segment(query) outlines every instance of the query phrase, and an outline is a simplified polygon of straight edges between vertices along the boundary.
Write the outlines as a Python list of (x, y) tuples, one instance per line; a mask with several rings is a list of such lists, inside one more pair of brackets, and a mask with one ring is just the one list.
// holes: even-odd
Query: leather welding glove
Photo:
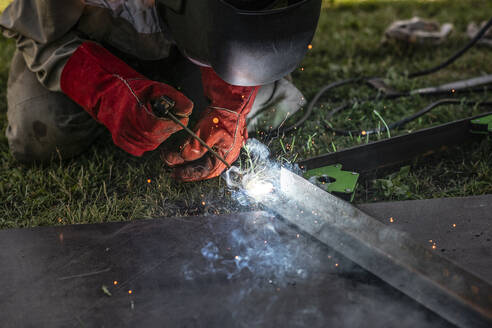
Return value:
[(106, 126), (112, 134), (112, 138), (115, 144), (132, 155), (141, 156), (144, 152), (154, 150), (172, 134), (182, 129), (179, 125), (166, 118), (159, 118), (152, 112), (151, 101), (156, 100), (162, 96), (166, 96), (175, 101), (174, 113), (186, 126), (194, 104), (180, 92), (165, 84), (150, 80), (138, 73), (97, 43), (91, 42), (84, 42), (70, 57), (63, 70), (61, 78), (61, 88), (64, 93), (82, 107), (99, 122)]
[[(205, 96), (212, 102), (206, 109), (195, 128), (195, 133), (230, 164), (237, 160), (244, 143), (248, 136), (246, 126), (246, 116), (250, 111), (258, 91), (259, 87), (244, 87), (231, 85), (222, 80), (211, 68), (201, 68), (202, 80)], [(195, 139), (190, 137), (179, 147), (179, 151), (175, 152), (164, 153), (163, 158), (166, 164), (175, 168), (174, 175), (177, 179), (184, 181), (198, 181), (212, 178), (220, 175), (227, 166), (208, 152), (207, 148), (203, 146)]]

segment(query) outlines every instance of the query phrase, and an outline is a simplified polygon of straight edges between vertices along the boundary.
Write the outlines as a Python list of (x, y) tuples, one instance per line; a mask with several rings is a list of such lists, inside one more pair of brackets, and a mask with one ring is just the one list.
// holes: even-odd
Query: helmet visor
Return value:
[(197, 62), (210, 65), (222, 79), (233, 85), (252, 86), (268, 84), (280, 79), (294, 70), (301, 62), (315, 33), (319, 17), (322, 0), (277, 0), (273, 1), (261, 0), (256, 1), (240, 0), (198, 0), (184, 7), (182, 12), (166, 10), (165, 17), (178, 46), (186, 55)]

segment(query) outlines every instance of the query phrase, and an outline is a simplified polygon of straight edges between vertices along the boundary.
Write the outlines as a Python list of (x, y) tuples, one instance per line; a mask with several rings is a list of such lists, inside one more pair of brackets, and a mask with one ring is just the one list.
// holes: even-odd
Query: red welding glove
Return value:
[[(247, 138), (246, 117), (252, 106), (258, 91), (259, 87), (243, 87), (230, 85), (218, 77), (211, 68), (201, 68), (205, 96), (211, 101), (200, 120), (195, 128), (195, 133), (231, 165), (238, 157), (242, 146)], [(177, 166), (174, 172), (175, 177), (183, 181), (195, 181), (209, 179), (220, 175), (227, 166), (211, 154), (195, 139), (190, 137), (180, 148), (178, 152), (165, 153), (162, 158), (170, 166)]]
[(194, 104), (181, 93), (168, 85), (150, 80), (135, 71), (100, 45), (92, 42), (84, 42), (69, 59), (63, 70), (61, 78), (61, 88), (64, 93), (82, 107), (99, 122), (106, 126), (111, 133), (115, 144), (132, 155), (141, 156), (144, 152), (153, 150), (157, 147), (172, 134), (180, 130), (180, 126), (170, 120), (155, 116), (150, 103), (164, 95), (175, 101), (174, 113), (186, 125)]

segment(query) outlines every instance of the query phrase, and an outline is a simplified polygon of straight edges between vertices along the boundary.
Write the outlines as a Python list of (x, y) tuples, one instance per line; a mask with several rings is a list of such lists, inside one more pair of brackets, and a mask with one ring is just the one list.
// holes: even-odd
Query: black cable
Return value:
[(278, 129), (280, 134), (286, 133), (296, 129), (306, 121), (312, 113), (314, 107), (324, 93), (332, 89), (342, 86), (358, 82), (363, 79), (357, 78), (349, 79), (338, 81), (325, 86), (320, 90), (318, 92), (309, 103), (307, 107), (306, 112), (301, 119), (292, 125), (283, 129), (282, 128)]
[[(457, 95), (454, 93), (458, 91), (446, 91), (436, 88), (435, 92), (419, 93), (405, 92), (399, 93), (395, 93), (379, 95), (356, 101), (360, 104), (364, 104), (370, 102), (374, 102), (379, 100), (388, 99), (394, 100), (399, 98), (410, 97), (417, 95), (424, 96), (430, 96), (440, 94), (450, 94)], [(336, 114), (344, 110), (349, 108), (354, 105), (354, 102), (349, 102), (343, 104), (329, 112), (324, 119), (326, 121), (332, 118)], [(460, 89), (458, 94), (468, 93), (481, 92), (485, 92), (489, 90), (486, 86), (479, 86), (474, 85), (467, 89)]]
[(422, 76), (434, 73), (450, 65), (464, 54), (476, 44), (483, 36), (492, 25), (492, 17), (479, 31), (469, 43), (464, 47), (447, 60), (444, 62), (434, 67), (420, 71), (412, 73), (408, 75), (409, 78), (413, 78)]
[[(352, 78), (334, 82), (321, 88), (311, 101), (308, 104), (306, 112), (297, 122), (290, 126), (283, 128), (279, 128), (277, 131), (277, 135), (286, 133), (298, 128), (301, 125), (311, 116), (315, 106), (323, 94), (332, 89), (349, 84), (359, 82), (364, 82), (373, 78), (368, 78), (362, 77), (360, 78)], [(478, 32), (468, 44), (457, 52), (454, 55), (444, 62), (432, 68), (412, 73), (408, 75), (409, 78), (413, 78), (431, 74), (436, 72), (448, 66), (461, 57), (478, 42), (492, 25), (492, 17)], [(389, 98), (394, 99), (405, 96), (411, 96), (408, 92), (401, 93), (390, 95), (377, 96), (371, 99), (365, 100), (362, 102), (373, 101), (385, 98)], [(337, 107), (336, 109), (329, 113), (327, 118), (331, 118), (336, 113), (349, 107), (351, 103), (350, 103)], [(342, 131), (344, 130), (337, 130), (330, 128), (333, 132)], [(428, 105), (430, 106), (439, 102)], [(436, 106), (442, 105), (441, 103)], [(401, 121), (408, 119), (406, 118)]]
[[(441, 99), (430, 104), (425, 107), (421, 110), (399, 121), (388, 124), (388, 128), (391, 130), (400, 128), (412, 121), (426, 114), (434, 109), (439, 106), (452, 104), (453, 105), (459, 104), (477, 106), (492, 106), (492, 101), (463, 101), (455, 99), (451, 99)], [(334, 132), (337, 134), (346, 136), (363, 135), (367, 135), (385, 132), (387, 131), (386, 126), (376, 129), (360, 131), (339, 130), (333, 128), (324, 122), (326, 129)], [(336, 112), (340, 111), (340, 107), (330, 112), (329, 117), (333, 116)]]

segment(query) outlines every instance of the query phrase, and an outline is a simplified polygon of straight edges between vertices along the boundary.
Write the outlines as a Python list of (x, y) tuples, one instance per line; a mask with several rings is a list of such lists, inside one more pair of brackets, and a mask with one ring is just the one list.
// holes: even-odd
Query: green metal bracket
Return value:
[(491, 135), (492, 137), (492, 115), (488, 115), (480, 118), (475, 119), (471, 121), (471, 125), (472, 127), (471, 132), (477, 134)]
[(315, 169), (309, 170), (304, 174), (304, 178), (310, 181), (326, 191), (334, 194), (348, 201), (353, 201), (359, 177), (359, 173), (348, 171), (343, 171), (341, 163), (335, 165), (327, 166)]

